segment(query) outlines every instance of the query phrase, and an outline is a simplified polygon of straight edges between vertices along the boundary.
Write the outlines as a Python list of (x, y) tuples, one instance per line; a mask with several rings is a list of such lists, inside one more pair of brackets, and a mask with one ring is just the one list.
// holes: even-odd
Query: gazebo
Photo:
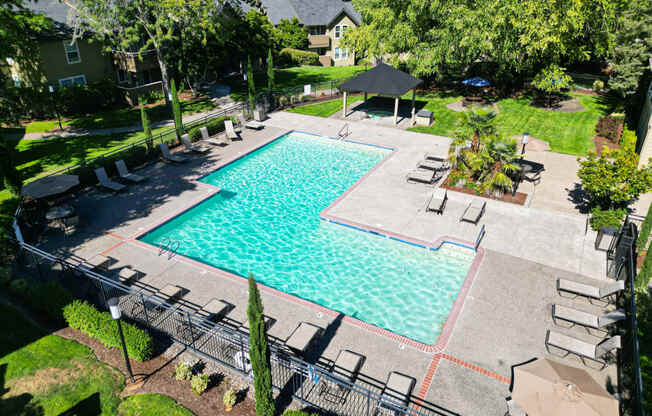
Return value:
[(411, 110), (412, 123), (415, 119), (415, 88), (423, 81), (382, 62), (373, 68), (341, 84), (338, 88), (343, 91), (343, 117), (346, 117), (347, 92), (364, 92), (364, 102), (366, 103), (368, 93), (373, 93), (385, 96), (390, 96), (395, 98), (394, 113), (394, 124), (397, 124), (399, 100), (401, 96), (410, 90), (413, 90), (412, 99), (412, 112)]

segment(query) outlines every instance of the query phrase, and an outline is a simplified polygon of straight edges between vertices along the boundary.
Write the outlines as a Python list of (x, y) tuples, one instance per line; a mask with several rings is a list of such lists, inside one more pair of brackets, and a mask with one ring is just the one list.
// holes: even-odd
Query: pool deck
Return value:
[[(285, 340), (300, 321), (307, 321), (327, 329), (327, 335), (315, 349), (315, 354), (333, 360), (341, 349), (350, 349), (368, 357), (362, 369), (364, 381), (380, 387), (390, 371), (400, 371), (418, 379), (413, 395), (427, 401), (427, 407), (443, 414), (484, 415), (504, 415), (512, 366), (535, 357), (549, 357), (544, 348), (545, 330), (555, 328), (550, 316), (551, 304), (559, 303), (598, 313), (597, 309), (586, 302), (563, 299), (556, 294), (555, 279), (564, 277), (597, 284), (604, 283), (604, 253), (593, 250), (594, 233), (585, 233), (585, 217), (541, 205), (525, 207), (488, 200), (486, 213), (478, 226), (458, 222), (470, 196), (449, 192), (449, 201), (443, 216), (424, 212), (425, 203), (433, 187), (405, 183), (405, 176), (427, 152), (447, 153), (451, 139), (349, 121), (352, 133), (349, 139), (397, 148), (391, 156), (328, 210), (328, 215), (349, 222), (433, 243), (443, 238), (473, 242), (483, 223), (488, 232), (482, 243), (484, 254), (454, 323), (447, 322), (448, 340), (441, 348), (427, 352), (373, 330), (368, 330), (336, 313), (325, 313), (321, 307), (266, 288), (262, 292), (265, 313), (276, 320), (269, 332), (272, 337)], [(80, 194), (75, 203), (82, 219), (81, 228), (68, 239), (52, 233), (39, 244), (44, 249), (88, 258), (101, 253), (112, 258), (111, 271), (128, 265), (144, 274), (137, 285), (161, 288), (167, 284), (175, 284), (187, 290), (183, 300), (200, 306), (212, 298), (224, 299), (236, 307), (226, 316), (231, 322), (246, 323), (247, 287), (245, 279), (229, 276), (213, 268), (180, 256), (158, 256), (158, 249), (136, 240), (137, 236), (217, 192), (217, 188), (194, 181), (200, 176), (293, 129), (335, 137), (343, 121), (285, 113), (273, 113), (262, 131), (245, 131), (242, 140), (203, 156), (191, 156), (191, 162), (182, 165), (152, 164), (137, 172), (151, 178), (144, 184), (131, 186), (120, 195), (107, 194), (95, 189)], [(616, 385), (615, 367), (611, 366), (603, 372), (589, 370), (605, 386)], [(555, 329), (589, 341), (598, 341), (579, 330)], [(563, 359), (566, 364), (582, 366), (576, 359)]]

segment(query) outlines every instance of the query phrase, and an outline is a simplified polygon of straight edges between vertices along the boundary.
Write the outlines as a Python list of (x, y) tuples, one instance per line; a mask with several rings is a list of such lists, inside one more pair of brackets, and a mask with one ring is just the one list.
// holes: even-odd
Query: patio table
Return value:
[(285, 342), (285, 346), (300, 356), (303, 356), (307, 351), (315, 339), (320, 335), (322, 328), (312, 324), (304, 322), (301, 322)]
[(65, 204), (63, 205), (56, 206), (49, 209), (46, 214), (46, 218), (48, 221), (52, 221), (61, 219), (66, 218), (71, 216), (75, 213), (75, 209), (69, 205)]

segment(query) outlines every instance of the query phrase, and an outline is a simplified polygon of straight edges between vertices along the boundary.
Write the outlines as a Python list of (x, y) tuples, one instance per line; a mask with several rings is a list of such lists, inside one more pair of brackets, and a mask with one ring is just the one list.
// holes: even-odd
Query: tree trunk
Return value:
[(478, 131), (474, 131), (471, 150), (474, 152), (477, 152), (479, 148), (479, 136)]
[(160, 48), (157, 45), (155, 48), (158, 62), (161, 73), (163, 87), (166, 105), (170, 108), (172, 112), (172, 106), (170, 98), (169, 77), (168, 78), (167, 68), (162, 56)]

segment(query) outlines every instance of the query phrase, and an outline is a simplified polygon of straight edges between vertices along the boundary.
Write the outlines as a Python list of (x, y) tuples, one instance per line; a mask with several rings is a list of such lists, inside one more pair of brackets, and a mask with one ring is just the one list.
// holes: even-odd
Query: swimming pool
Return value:
[(244, 277), (253, 272), (258, 282), (380, 327), (424, 344), (435, 343), (476, 254), (473, 250), (445, 243), (439, 250), (430, 250), (319, 219), (319, 213), (386, 157), (391, 150), (296, 132), (292, 132), (204, 177), (200, 181), (220, 187), (220, 192), (139, 238), (149, 244), (158, 245), (167, 238), (181, 242), (177, 253)]

